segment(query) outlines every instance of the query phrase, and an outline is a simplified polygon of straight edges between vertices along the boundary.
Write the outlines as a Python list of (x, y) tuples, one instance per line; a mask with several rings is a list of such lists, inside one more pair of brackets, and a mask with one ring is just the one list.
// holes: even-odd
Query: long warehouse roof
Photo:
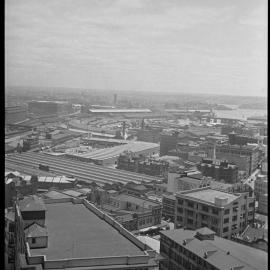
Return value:
[(98, 160), (103, 160), (113, 158), (118, 156), (125, 151), (130, 151), (134, 153), (140, 152), (146, 150), (159, 148), (159, 144), (154, 143), (142, 142), (129, 142), (129, 143), (108, 148), (96, 150), (85, 154), (68, 153), (68, 155)]
[(142, 112), (146, 113), (147, 112), (151, 113), (151, 110), (149, 109), (89, 109), (89, 112), (94, 113), (141, 113), (139, 112), (144, 113)]
[[(48, 155), (41, 153), (28, 152), (20, 154), (16, 154), (6, 157), (6, 164), (12, 164), (16, 165), (17, 171), (21, 171), (30, 168), (38, 168), (38, 164), (48, 165), (50, 169), (50, 172), (55, 172), (53, 173), (70, 176), (71, 175), (75, 178), (87, 182), (93, 182), (93, 181), (101, 183), (115, 183), (119, 182), (124, 183), (132, 182), (136, 183), (157, 181), (161, 181), (161, 178), (150, 176), (147, 175), (109, 168), (102, 166), (70, 159), (61, 157), (57, 157)], [(40, 171), (41, 174), (44, 171)]]

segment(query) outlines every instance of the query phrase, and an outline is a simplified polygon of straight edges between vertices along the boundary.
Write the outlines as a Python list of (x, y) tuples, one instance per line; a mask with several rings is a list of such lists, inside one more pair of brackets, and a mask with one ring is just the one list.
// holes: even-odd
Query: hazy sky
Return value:
[(116, 0), (6, 0), (5, 36), (6, 56), (6, 86), (58, 86), (97, 89), (162, 91), (173, 91), (181, 93), (207, 93), (245, 95), (266, 95), (267, 91), (267, 0)]

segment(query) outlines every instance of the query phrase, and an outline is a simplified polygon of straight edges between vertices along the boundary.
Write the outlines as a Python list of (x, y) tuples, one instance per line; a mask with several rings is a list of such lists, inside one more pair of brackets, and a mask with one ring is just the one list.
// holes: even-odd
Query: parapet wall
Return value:
[(142, 242), (127, 230), (123, 226), (108, 215), (99, 210), (96, 206), (89, 202), (85, 199), (67, 198), (60, 199), (44, 199), (45, 204), (58, 203), (62, 203), (71, 202), (75, 204), (81, 203), (87, 208), (94, 213), (99, 217), (108, 223), (121, 234), (142, 250), (144, 251), (145, 255), (131, 256), (113, 256), (107, 257), (79, 258), (75, 258), (60, 260), (46, 260), (45, 256), (31, 256), (29, 246), (27, 242), (27, 250), (26, 254), (27, 260), (29, 265), (43, 265), (43, 269), (60, 269), (67, 268), (84, 267), (103, 266), (126, 265), (135, 265), (143, 266), (147, 267), (149, 259), (155, 257), (156, 254), (155, 251)]

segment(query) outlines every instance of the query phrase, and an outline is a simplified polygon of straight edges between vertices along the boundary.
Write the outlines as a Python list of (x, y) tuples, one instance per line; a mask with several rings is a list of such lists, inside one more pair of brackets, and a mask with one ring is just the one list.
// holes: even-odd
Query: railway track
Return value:
[(114, 169), (107, 168), (96, 165), (85, 163), (78, 161), (74, 161), (66, 158), (60, 157), (56, 157), (40, 153), (24, 153), (22, 154), (17, 154), (10, 156), (6, 157), (6, 162), (10, 168), (12, 164), (26, 168), (38, 168), (38, 164), (42, 163), (42, 164), (50, 166), (50, 171), (57, 174), (62, 175), (71, 175), (82, 181), (89, 182), (106, 183), (113, 183), (120, 182), (124, 184), (129, 182), (140, 183), (144, 180), (144, 181), (149, 182), (158, 179), (158, 178), (146, 176), (138, 174), (128, 173), (130, 172), (117, 171)]
[(74, 166), (76, 163), (76, 167), (85, 170), (85, 169), (89, 170), (94, 173), (101, 173), (101, 171), (103, 176), (105, 172), (106, 173), (111, 177), (115, 176), (118, 179), (122, 177), (124, 181), (126, 178), (130, 178), (134, 180), (140, 181), (141, 183), (142, 179), (147, 182), (151, 182), (157, 180), (158, 180), (158, 178), (146, 175), (135, 173), (124, 171), (119, 172), (119, 170), (103, 167), (93, 164), (79, 161), (64, 157), (57, 157), (46, 154), (38, 153), (32, 153), (26, 152), (28, 153), (23, 153), (23, 156), (38, 159), (41, 161), (46, 163), (46, 161), (52, 161), (56, 163), (54, 164), (69, 165)]

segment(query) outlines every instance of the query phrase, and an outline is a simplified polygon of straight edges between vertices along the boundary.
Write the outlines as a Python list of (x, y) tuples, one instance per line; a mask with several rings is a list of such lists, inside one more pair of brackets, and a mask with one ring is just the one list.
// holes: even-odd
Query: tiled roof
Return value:
[(221, 270), (238, 269), (237, 267), (242, 267), (241, 270), (256, 270), (260, 269), (262, 270), (267, 269), (267, 253), (261, 250), (256, 249), (225, 239), (220, 237), (214, 236), (214, 240), (200, 240), (195, 237), (197, 231), (186, 230), (182, 229), (178, 229), (176, 230), (164, 231), (160, 233), (164, 235), (173, 241), (183, 246), (185, 239), (186, 243), (184, 247), (193, 253), (207, 261), (207, 262)]

